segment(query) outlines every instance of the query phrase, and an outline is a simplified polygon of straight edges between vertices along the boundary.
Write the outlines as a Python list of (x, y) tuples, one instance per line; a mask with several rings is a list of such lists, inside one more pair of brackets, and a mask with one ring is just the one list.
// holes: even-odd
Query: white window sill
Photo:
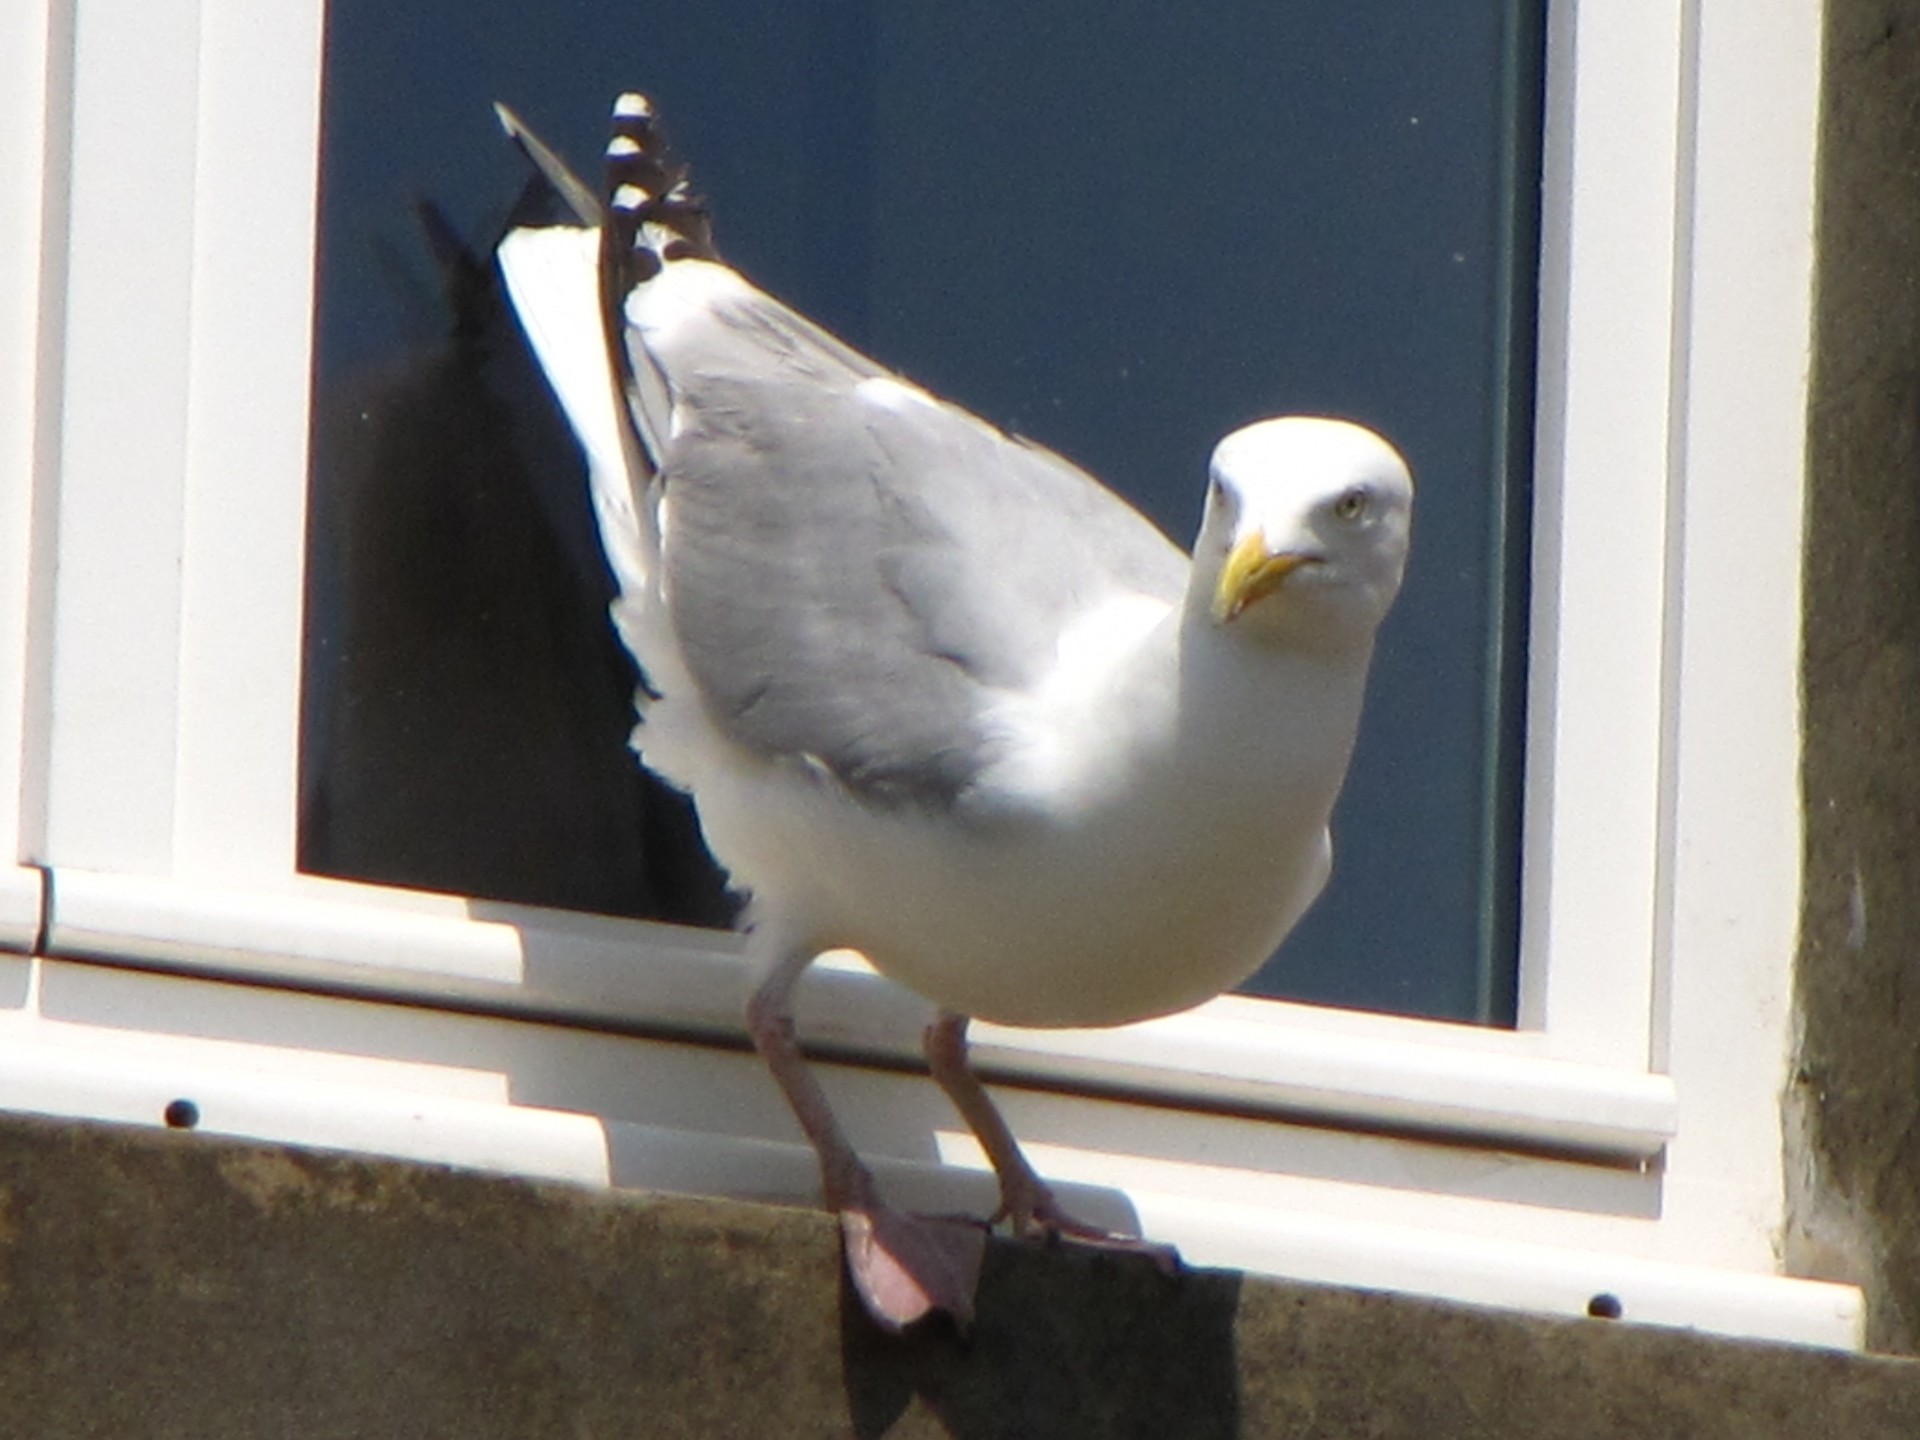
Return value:
[[(490, 1012), (739, 1044), (748, 981), (738, 941), (727, 935), (442, 897), (406, 897), (414, 908), (344, 898), (360, 888), (316, 883), (329, 897), (224, 890), (153, 878), (61, 869), (53, 873), (48, 953), (55, 957), (99, 959), (442, 1004), (461, 1003)], [(1526, 1054), (1541, 1037), (1228, 998), (1193, 1011), (1116, 1030), (1038, 1032), (979, 1026), (976, 1063), (991, 1078), (1329, 1124), (1630, 1161), (1649, 1160), (1676, 1134), (1678, 1105), (1671, 1079), (1651, 1073)], [(806, 979), (798, 1009), (809, 1048), (844, 1059), (916, 1063), (927, 1005), (848, 956), (829, 956)]]

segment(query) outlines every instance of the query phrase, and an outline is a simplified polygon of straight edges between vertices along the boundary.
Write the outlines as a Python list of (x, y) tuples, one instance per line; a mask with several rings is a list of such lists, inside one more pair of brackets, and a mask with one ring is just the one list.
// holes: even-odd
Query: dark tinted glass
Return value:
[(333, 0), (328, 12), (301, 863), (314, 871), (615, 913), (725, 923), (727, 898), (700, 859), (685, 807), (638, 775), (625, 748), (631, 677), (603, 618), (607, 592), (571, 447), (502, 307), (488, 258), (526, 177), (488, 108), (504, 99), (591, 177), (610, 96), (627, 87), (650, 92), (714, 208), (723, 252), (758, 282), (910, 377), (1065, 453), (1135, 499), (1183, 544), (1192, 536), (1210, 445), (1241, 422), (1280, 411), (1350, 415), (1393, 437), (1421, 488), (1409, 583), (1383, 635), (1359, 753), (1336, 820), (1337, 869), (1326, 896), (1251, 989), (1262, 994), (1490, 1023), (1511, 1023), (1541, 19), (1539, 0), (1344, 0), (1189, 5), (1053, 0), (996, 8), (820, 0), (786, 4)]

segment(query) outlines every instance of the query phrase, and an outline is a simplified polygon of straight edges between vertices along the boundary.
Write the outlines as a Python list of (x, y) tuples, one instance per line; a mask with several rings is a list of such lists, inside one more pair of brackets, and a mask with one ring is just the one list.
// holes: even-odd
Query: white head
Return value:
[(1408, 467), (1395, 449), (1375, 432), (1351, 422), (1317, 417), (1288, 417), (1257, 422), (1225, 437), (1214, 451), (1206, 511), (1194, 553), (1194, 585), (1190, 604), (1206, 603), (1212, 624), (1251, 636), (1337, 647), (1368, 643), (1400, 588), (1409, 543), (1413, 487)]

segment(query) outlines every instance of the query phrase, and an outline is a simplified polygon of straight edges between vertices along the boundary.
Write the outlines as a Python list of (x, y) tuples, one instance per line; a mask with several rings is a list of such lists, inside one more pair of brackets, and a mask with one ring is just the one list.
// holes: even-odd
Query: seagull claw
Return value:
[(848, 1273), (867, 1313), (884, 1329), (895, 1334), (936, 1311), (946, 1314), (963, 1330), (971, 1325), (987, 1237), (986, 1230), (975, 1221), (913, 1215), (878, 1204), (841, 1210), (840, 1217)]
[(1140, 1255), (1150, 1259), (1163, 1274), (1171, 1278), (1179, 1274), (1183, 1264), (1175, 1246), (1119, 1233), (1077, 1219), (1063, 1209), (1048, 1188), (1043, 1185), (1004, 1202), (993, 1218), (993, 1224), (1005, 1220), (1015, 1239), (1051, 1244), (1067, 1244), (1110, 1253)]

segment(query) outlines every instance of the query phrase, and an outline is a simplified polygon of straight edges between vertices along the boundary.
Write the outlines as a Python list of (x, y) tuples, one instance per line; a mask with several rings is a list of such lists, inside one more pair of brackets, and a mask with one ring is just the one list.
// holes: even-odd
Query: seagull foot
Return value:
[(849, 1275), (869, 1315), (884, 1329), (895, 1334), (935, 1311), (947, 1314), (962, 1330), (971, 1325), (987, 1237), (986, 1228), (968, 1219), (920, 1216), (877, 1205), (842, 1210), (839, 1214)]
[(1049, 1191), (1043, 1188), (1023, 1205), (1005, 1208), (996, 1219), (1006, 1219), (1015, 1238), (1047, 1244), (1063, 1244), (1110, 1253), (1145, 1256), (1165, 1275), (1173, 1278), (1181, 1272), (1182, 1262), (1176, 1247), (1135, 1236), (1120, 1234), (1079, 1220), (1062, 1209)]
[(1165, 1277), (1174, 1278), (1181, 1274), (1183, 1263), (1177, 1248), (1171, 1245), (1142, 1238), (1104, 1231), (1092, 1226), (1082, 1226), (1073, 1229), (1048, 1227), (1040, 1232), (1046, 1243), (1067, 1245), (1117, 1254), (1142, 1256), (1150, 1260)]

